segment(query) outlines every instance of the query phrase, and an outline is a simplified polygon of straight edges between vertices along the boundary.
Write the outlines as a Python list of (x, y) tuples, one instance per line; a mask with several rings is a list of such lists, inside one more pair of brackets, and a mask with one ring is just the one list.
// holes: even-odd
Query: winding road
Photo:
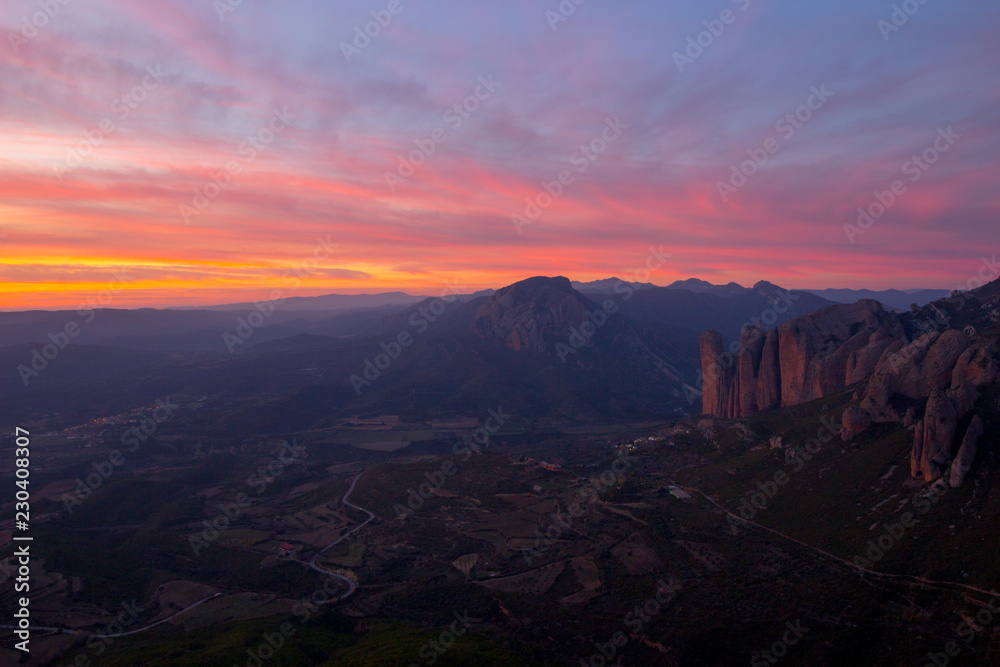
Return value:
[[(177, 617), (194, 608), (210, 600), (223, 595), (219, 592), (198, 601), (168, 617), (156, 622), (130, 631), (113, 634), (92, 634), (91, 636), (99, 638), (116, 638), (144, 632), (150, 629), (173, 620)], [(39, 630), (59, 632), (64, 634), (77, 635), (83, 634), (90, 635), (91, 633), (63, 628), (40, 626), (30, 626), (27, 630)], [(17, 626), (7, 625), (1, 625), (0, 629), (24, 629)]]
[(367, 519), (317, 552), (309, 561), (296, 561), (307, 565), (314, 570), (342, 581), (346, 584), (348, 589), (346, 593), (338, 598), (338, 600), (348, 597), (356, 590), (357, 586), (353, 579), (321, 567), (315, 563), (324, 552), (343, 541), (375, 519), (375, 515), (368, 510), (350, 502), (348, 498), (353, 491), (356, 484), (365, 471), (361, 471), (352, 481), (349, 488), (342, 498), (342, 503), (347, 506), (360, 511), (368, 515)]
[[(323, 548), (308, 561), (295, 561), (309, 566), (316, 571), (343, 581), (348, 589), (346, 593), (336, 599), (341, 600), (353, 594), (357, 587), (356, 583), (348, 577), (321, 567), (316, 564), (317, 559), (326, 551), (343, 541), (375, 519), (374, 513), (350, 502), (348, 498), (353, 491), (356, 484), (365, 471), (361, 471), (352, 481), (342, 500), (343, 504), (368, 515), (367, 519)], [(104, 639), (116, 638), (141, 633), (173, 620), (188, 611), (224, 594), (217, 592), (190, 605), (170, 616), (154, 623), (136, 629), (114, 634), (94, 634), (90, 636)], [(81, 631), (64, 628), (41, 626), (31, 626), (27, 629), (34, 631), (47, 631), (73, 635), (90, 634), (85, 631)], [(25, 629), (12, 625), (0, 625), (0, 629)]]

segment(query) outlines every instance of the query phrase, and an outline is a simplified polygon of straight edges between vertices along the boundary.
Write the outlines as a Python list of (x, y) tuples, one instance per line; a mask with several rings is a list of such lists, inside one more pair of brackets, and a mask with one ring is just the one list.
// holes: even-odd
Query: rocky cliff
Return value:
[(831, 306), (785, 323), (776, 329), (766, 330), (761, 322), (743, 328), (738, 349), (726, 350), (720, 333), (713, 331), (706, 332), (701, 338), (702, 368), (704, 379), (703, 409), (707, 414), (728, 418), (748, 416), (758, 411), (780, 406), (797, 405), (832, 393), (871, 374), (883, 350), (895, 340), (906, 338), (903, 327), (895, 315), (886, 311), (878, 302), (867, 300), (855, 304)]
[(572, 326), (579, 326), (588, 318), (588, 305), (600, 310), (574, 290), (566, 277), (535, 277), (511, 285), (496, 292), (480, 309), (473, 324), (473, 331), (482, 338), (501, 342), (508, 348), (515, 351), (544, 352), (550, 347), (554, 339), (565, 334)]
[(805, 403), (856, 386), (855, 402), (844, 411), (842, 437), (848, 441), (865, 432), (873, 423), (898, 422), (913, 430), (911, 474), (931, 482), (947, 474), (953, 487), (962, 484), (971, 467), (984, 426), (976, 411), (985, 386), (997, 382), (1000, 371), (998, 356), (1000, 332), (1000, 280), (904, 314), (890, 313), (874, 300), (826, 308), (766, 331), (761, 324), (744, 328), (738, 347), (726, 350), (721, 335), (711, 330), (701, 336), (704, 413), (723, 418), (745, 417), (764, 409)]
[(565, 277), (533, 277), (499, 290), (479, 306), (472, 321), (472, 333), (479, 339), (514, 352), (544, 354), (571, 368), (599, 377), (615, 378), (605, 389), (628, 389), (643, 393), (648, 392), (650, 386), (679, 395), (686, 379), (698, 362), (693, 350), (685, 354), (660, 332), (622, 315), (619, 311), (619, 300), (603, 294), (594, 301), (573, 289), (571, 282)]

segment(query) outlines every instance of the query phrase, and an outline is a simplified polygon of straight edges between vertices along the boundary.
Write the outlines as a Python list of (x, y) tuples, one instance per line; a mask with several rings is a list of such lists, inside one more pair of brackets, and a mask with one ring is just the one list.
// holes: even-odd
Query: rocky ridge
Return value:
[(723, 418), (743, 418), (759, 411), (809, 402), (855, 386), (855, 401), (843, 414), (843, 440), (853, 440), (876, 423), (901, 423), (914, 431), (910, 474), (930, 482), (946, 475), (952, 486), (960, 486), (970, 470), (984, 426), (976, 410), (983, 388), (1000, 378), (1000, 311), (1000, 280), (970, 292), (954, 293), (951, 297), (902, 314), (889, 312), (877, 301), (865, 300), (852, 304), (833, 306), (789, 321), (772, 330), (760, 324), (744, 327), (739, 344), (727, 352), (721, 334), (710, 330), (701, 336), (704, 413)]

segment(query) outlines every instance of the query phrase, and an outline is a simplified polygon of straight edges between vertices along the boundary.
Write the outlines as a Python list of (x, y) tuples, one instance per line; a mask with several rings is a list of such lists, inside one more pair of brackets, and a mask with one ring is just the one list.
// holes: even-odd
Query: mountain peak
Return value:
[(551, 277), (541, 276), (536, 276), (519, 281), (497, 291), (497, 295), (504, 293), (530, 294), (536, 292), (540, 292), (549, 289), (557, 291), (566, 294), (573, 294), (574, 290), (569, 279), (562, 276)]
[(736, 295), (746, 291), (744, 287), (735, 282), (731, 282), (725, 285), (717, 285), (701, 279), (693, 278), (676, 281), (668, 286), (667, 289), (682, 290), (697, 293), (709, 293), (724, 297)]
[(502, 342), (511, 350), (543, 352), (555, 338), (564, 334), (569, 328), (586, 320), (588, 307), (592, 305), (585, 297), (574, 290), (568, 278), (561, 277), (535, 277), (524, 280), (499, 290), (479, 309), (473, 324), (473, 331), (483, 339)]

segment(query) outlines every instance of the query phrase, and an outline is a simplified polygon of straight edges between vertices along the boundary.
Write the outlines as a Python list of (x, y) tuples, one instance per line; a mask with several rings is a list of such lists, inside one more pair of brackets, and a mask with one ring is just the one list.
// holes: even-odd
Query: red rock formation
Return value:
[(874, 374), (879, 362), (886, 350), (895, 344), (901, 345), (905, 338), (905, 333), (897, 318), (892, 318), (884, 325), (871, 334), (866, 345), (851, 352), (848, 359), (847, 368), (847, 381), (849, 385), (866, 380)]
[[(712, 331), (702, 337), (702, 358), (706, 397), (703, 401), (703, 411), (719, 417), (746, 417), (758, 411), (781, 406), (797, 405), (841, 390), (847, 385), (849, 372), (852, 378), (860, 377), (876, 364), (873, 359), (891, 344), (893, 335), (904, 335), (895, 315), (888, 313), (875, 301), (868, 300), (852, 304), (833, 306), (787, 322), (777, 329), (764, 332), (761, 324), (745, 327), (742, 333), (740, 351), (735, 360), (722, 356), (725, 352), (721, 335)], [(726, 359), (731, 364), (719, 363), (719, 359)]]
[(973, 345), (968, 348), (958, 359), (954, 367), (951, 380), (952, 387), (957, 387), (968, 381), (978, 388), (984, 384), (994, 382), (998, 376), (998, 367), (995, 359), (988, 349), (981, 345)]
[(727, 402), (727, 393), (729, 386), (728, 375), (723, 360), (724, 346), (721, 333), (714, 331), (709, 331), (702, 334), (700, 338), (700, 345), (703, 379), (703, 413), (721, 417), (728, 417)]
[(766, 334), (762, 350), (760, 365), (757, 376), (756, 395), (756, 403), (758, 410), (766, 410), (779, 407), (781, 403), (781, 380), (779, 356), (779, 342), (777, 330), (769, 330)]
[(978, 414), (973, 419), (966, 433), (961, 446), (951, 466), (949, 483), (953, 487), (958, 487), (962, 485), (971, 467), (976, 455), (978, 439), (984, 434), (984, 425)]
[(914, 443), (911, 455), (911, 477), (916, 478), (920, 477), (921, 469), (921, 458), (923, 454), (923, 440), (924, 436), (923, 419), (916, 422), (914, 429)]
[(847, 408), (844, 413), (842, 419), (842, 427), (841, 436), (844, 441), (850, 441), (855, 437), (868, 429), (871, 423), (871, 417), (867, 412), (858, 406), (852, 405)]
[(766, 333), (761, 324), (753, 326), (745, 326), (742, 331), (741, 340), (741, 346), (736, 381), (737, 408), (735, 416), (745, 417), (758, 412), (757, 392), (758, 375), (765, 343)]
[[(759, 410), (795, 405), (821, 398), (858, 383), (859, 405), (850, 405), (843, 414), (842, 438), (847, 442), (862, 433), (874, 422), (903, 422), (906, 427), (913, 425), (914, 442), (911, 454), (911, 475), (932, 482), (947, 474), (952, 486), (962, 485), (970, 469), (984, 425), (977, 415), (958, 447), (956, 441), (958, 424), (973, 410), (981, 395), (980, 387), (1000, 379), (1000, 363), (997, 358), (997, 342), (974, 341), (975, 329), (946, 328), (927, 332), (906, 319), (917, 339), (909, 341), (901, 319), (870, 300), (850, 305), (830, 307), (790, 321), (765, 333), (760, 326), (744, 327), (737, 358), (726, 357), (722, 336), (713, 332), (702, 337), (703, 367), (706, 371), (705, 412), (720, 417), (746, 417)], [(948, 325), (947, 313), (933, 321)], [(919, 400), (927, 398), (926, 406), (921, 417)], [(939, 307), (932, 305), (927, 308), (941, 315)], [(730, 360), (729, 366), (716, 360)], [(709, 366), (714, 370), (709, 381)]]
[(954, 406), (943, 390), (937, 389), (931, 393), (923, 421), (923, 436), (922, 449), (919, 459), (919, 469), (926, 482), (933, 482), (941, 476), (952, 458), (952, 448), (959, 416)]

